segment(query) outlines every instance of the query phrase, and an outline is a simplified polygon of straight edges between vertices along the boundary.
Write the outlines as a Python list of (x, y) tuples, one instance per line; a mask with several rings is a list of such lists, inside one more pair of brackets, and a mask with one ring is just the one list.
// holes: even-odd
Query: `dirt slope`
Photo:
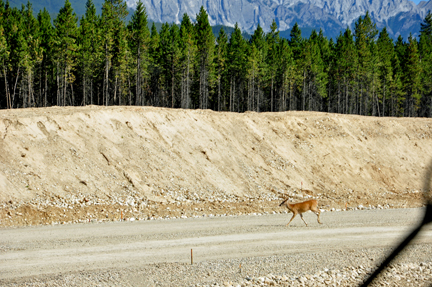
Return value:
[(0, 111), (0, 226), (35, 224), (84, 220), (111, 220), (121, 218), (147, 218), (163, 216), (191, 216), (205, 214), (219, 214), (280, 211), (277, 202), (272, 201), (288, 195), (296, 201), (311, 196), (319, 199), (323, 209), (365, 206), (378, 206), (413, 207), (421, 205), (422, 175), (432, 156), (432, 119), (420, 118), (380, 118), (309, 112), (259, 113), (220, 113), (207, 110), (187, 110), (146, 107), (87, 107), (59, 107)]

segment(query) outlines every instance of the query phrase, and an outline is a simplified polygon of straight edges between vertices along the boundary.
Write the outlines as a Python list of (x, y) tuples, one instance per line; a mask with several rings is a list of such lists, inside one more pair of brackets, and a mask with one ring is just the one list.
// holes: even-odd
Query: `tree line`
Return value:
[(292, 28), (289, 40), (280, 37), (275, 20), (266, 34), (259, 24), (250, 39), (245, 39), (237, 25), (229, 36), (222, 28), (216, 38), (213, 33), (205, 9), (201, 8), (194, 21), (184, 14), (180, 25), (164, 23), (158, 32), (154, 24), (149, 28), (145, 6), (140, 0), (130, 20), (126, 23), (127, 7), (124, 0), (105, 0), (100, 14), (91, 0), (87, 0), (85, 14), (78, 19), (68, 0), (53, 20), (45, 8), (35, 15), (30, 2), (18, 9), (0, 0), (0, 108), (97, 105), (148, 105), (161, 107), (240, 112), (250, 111), (265, 112), (300, 110), (379, 116), (432, 117), (432, 15), (430, 10), (421, 24), (419, 39), (411, 35), (406, 41), (400, 36), (395, 42), (384, 27), (380, 32), (368, 14), (358, 19), (352, 30), (348, 27), (335, 40), (326, 38), (321, 31), (313, 31), (308, 39), (303, 38), (297, 24)]

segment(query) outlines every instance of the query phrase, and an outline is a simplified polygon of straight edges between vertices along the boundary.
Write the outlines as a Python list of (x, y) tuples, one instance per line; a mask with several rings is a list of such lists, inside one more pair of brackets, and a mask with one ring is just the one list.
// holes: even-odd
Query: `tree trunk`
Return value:
[[(113, 105), (115, 105), (117, 101), (117, 90), (118, 78), (116, 74), (114, 88), (114, 90)], [(117, 74), (117, 72), (115, 73)]]
[(232, 112), (232, 101), (233, 85), (233, 79), (231, 74), (230, 81), (230, 96), (229, 107), (229, 111)]
[(305, 98), (306, 86), (305, 88), (306, 82), (306, 70), (304, 69), (303, 87), (303, 98), (302, 109), (304, 112), (305, 108)]
[(187, 66), (186, 83), (186, 109), (190, 108), (190, 104), (189, 87), (189, 80), (190, 74), (189, 76), (190, 70), (190, 51), (188, 50)]
[(272, 113), (273, 111), (273, 104), (274, 106), (273, 102), (274, 98), (273, 90), (273, 86), (274, 80), (273, 75), (272, 73), (271, 80), (271, 107), (270, 109)]
[(6, 68), (4, 66), (3, 68), (5, 83), (5, 89), (7, 105), (7, 109), (11, 109), (12, 107), (11, 99), (9, 91), (8, 83), (7, 78)]
[(59, 68), (59, 64), (57, 61), (56, 67), (57, 65), (56, 74), (57, 90), (57, 101), (56, 105), (59, 106), (60, 106), (60, 83)]
[(44, 85), (44, 106), (47, 107), (47, 91), (48, 87), (47, 82), (47, 71), (45, 71), (45, 75), (44, 80), (45, 84)]
[(171, 76), (171, 108), (174, 108), (175, 103), (174, 90), (174, 78), (175, 80), (174, 73), (174, 61), (172, 61), (171, 70), (172, 75)]
[(18, 66), (17, 75), (15, 81), (13, 93), (12, 98), (12, 105), (13, 107), (13, 103), (15, 102), (16, 89), (17, 85), (20, 72), (20, 68)]
[(137, 58), (137, 64), (136, 83), (136, 94), (135, 105), (140, 105), (141, 103), (141, 89), (140, 84), (141, 76), (141, 68), (140, 61), (141, 63), (140, 52), (140, 45), (138, 45)]
[(129, 97), (129, 101), (128, 102), (130, 106), (131, 104), (132, 99), (131, 96), (131, 89), (130, 78), (128, 75), (128, 85)]
[(385, 98), (386, 86), (386, 82), (384, 79), (384, 84), (383, 99), (383, 108), (382, 112), (384, 118), (385, 116)]

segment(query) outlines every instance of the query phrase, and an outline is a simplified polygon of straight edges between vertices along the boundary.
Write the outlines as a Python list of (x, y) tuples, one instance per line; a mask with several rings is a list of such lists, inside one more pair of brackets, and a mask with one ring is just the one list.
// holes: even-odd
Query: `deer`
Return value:
[(317, 200), (309, 200), (304, 202), (292, 204), (288, 203), (288, 199), (286, 199), (278, 206), (283, 206), (285, 205), (288, 209), (290, 211), (294, 214), (293, 215), (291, 219), (286, 226), (290, 224), (297, 214), (300, 214), (300, 216), (304, 223), (305, 223), (307, 227), (308, 225), (304, 219), (302, 213), (309, 211), (309, 210), (313, 212), (317, 215), (317, 220), (319, 224), (322, 224), (320, 220), (320, 213), (321, 213), (317, 206), (318, 206), (318, 204)]

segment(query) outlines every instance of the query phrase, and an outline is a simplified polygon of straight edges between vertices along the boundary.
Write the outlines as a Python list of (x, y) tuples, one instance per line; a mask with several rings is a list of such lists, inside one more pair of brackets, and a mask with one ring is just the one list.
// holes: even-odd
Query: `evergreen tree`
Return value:
[(112, 66), (112, 59), (114, 55), (114, 45), (115, 39), (113, 38), (121, 32), (117, 31), (124, 28), (124, 22), (125, 18), (128, 14), (127, 7), (126, 3), (122, 0), (105, 0), (105, 1), (102, 7), (101, 24), (102, 29), (101, 31), (103, 36), (102, 39), (104, 58), (104, 66), (103, 89), (103, 104), (108, 106), (112, 99), (110, 89), (110, 73)]
[(250, 109), (260, 113), (261, 107), (263, 104), (263, 88), (265, 87), (267, 72), (267, 61), (266, 63), (268, 49), (264, 31), (260, 25), (258, 25), (251, 38), (250, 43), (250, 51), (249, 64), (250, 70), (249, 74), (251, 85), (251, 94), (250, 96), (252, 100)]
[(98, 75), (98, 65), (101, 61), (101, 33), (99, 23), (100, 19), (96, 13), (96, 9), (92, 0), (87, 0), (85, 15), (81, 18), (78, 38), (79, 48), (80, 68), (82, 83), (82, 104), (85, 105), (94, 103), (93, 94), (93, 85), (95, 77)]
[(324, 35), (324, 34), (321, 28), (318, 37), (318, 45), (320, 50), (321, 56), (323, 62), (324, 68), (323, 72), (325, 73), (326, 77), (326, 86), (322, 86), (321, 89), (320, 94), (322, 98), (320, 110), (325, 110), (324, 106), (328, 104), (328, 100), (330, 93), (330, 74), (331, 66), (333, 61), (332, 56), (333, 58), (333, 43), (332, 39), (328, 40)]
[(150, 92), (149, 103), (150, 105), (159, 106), (160, 104), (160, 99), (159, 95), (160, 87), (159, 79), (161, 74), (161, 69), (159, 65), (159, 61), (160, 57), (159, 52), (160, 39), (159, 34), (154, 23), (153, 22), (151, 29), (150, 41), (149, 50), (150, 59), (149, 70), (151, 76), (150, 83)]
[(128, 26), (131, 37), (129, 41), (133, 57), (135, 60), (136, 69), (135, 82), (135, 105), (144, 105), (144, 97), (143, 93), (145, 89), (144, 83), (147, 81), (148, 75), (149, 56), (148, 53), (150, 37), (150, 32), (148, 28), (147, 13), (144, 5), (141, 0), (139, 0), (136, 9)]
[(37, 17), (39, 25), (39, 33), (40, 45), (42, 56), (42, 60), (41, 64), (39, 68), (39, 81), (40, 97), (42, 97), (42, 106), (47, 107), (52, 101), (51, 97), (48, 98), (49, 94), (54, 92), (48, 88), (53, 83), (49, 82), (51, 78), (49, 71), (54, 68), (53, 63), (53, 57), (54, 35), (54, 29), (52, 25), (50, 15), (45, 8), (39, 12)]
[(227, 76), (227, 72), (228, 42), (228, 38), (226, 34), (224, 29), (221, 29), (218, 36), (217, 41), (215, 60), (216, 67), (217, 89), (217, 99), (216, 106), (217, 106), (216, 110), (218, 111), (225, 110), (225, 94), (224, 92), (227, 88), (226, 82)]
[[(18, 84), (22, 82), (22, 76), (25, 72), (26, 60), (29, 58), (27, 42), (25, 38), (25, 33), (24, 20), (21, 12), (16, 8), (10, 8), (7, 1), (3, 21), (4, 33), (9, 53), (5, 64), (6, 70), (5, 80), (8, 86), (7, 89), (9, 94), (10, 100), (9, 102), (11, 107), (22, 107), (24, 104), (20, 96), (17, 97), (17, 88), (19, 88)], [(23, 89), (19, 89), (21, 93)]]
[(296, 22), (290, 32), (290, 37), (289, 44), (293, 52), (294, 58), (296, 61), (299, 57), (300, 58), (303, 42), (303, 37), (302, 39), (301, 31), (297, 23), (298, 22)]
[(66, 0), (64, 6), (60, 10), (58, 16), (54, 19), (55, 35), (55, 54), (57, 83), (57, 105), (61, 106), (68, 105), (74, 105), (75, 101), (72, 84), (75, 80), (74, 69), (76, 65), (76, 57), (77, 45), (76, 41), (77, 35), (77, 18), (75, 13), (74, 13), (69, 0)]
[(386, 112), (386, 102), (387, 100), (389, 87), (393, 85), (393, 73), (392, 60), (394, 57), (394, 45), (392, 40), (389, 36), (385, 27), (380, 33), (377, 41), (378, 57), (378, 64), (379, 72), (381, 87), (380, 87), (382, 107), (382, 117), (390, 114)]
[(171, 26), (166, 23), (165, 22), (162, 26), (160, 34), (159, 57), (159, 65), (161, 68), (162, 81), (163, 85), (162, 94), (163, 102), (163, 106), (170, 106), (174, 108), (176, 101), (176, 82), (179, 77), (181, 52), (179, 45), (179, 29), (177, 25), (171, 25)]
[(421, 81), (421, 70), (419, 53), (417, 40), (410, 34), (407, 45), (404, 69), (404, 88), (406, 95), (405, 112), (405, 116), (411, 117), (416, 116), (418, 111), (421, 98), (420, 89)]
[(293, 87), (293, 105), (294, 105), (293, 109), (297, 110), (298, 109), (304, 109), (302, 102), (302, 95), (303, 95), (302, 91), (304, 75), (302, 60), (302, 53), (304, 46), (305, 41), (301, 34), (301, 30), (296, 22), (290, 33), (290, 37), (289, 44), (292, 50), (294, 60), (295, 64), (294, 75), (294, 79), (295, 79)]
[(421, 25), (419, 47), (422, 71), (421, 75), (422, 91), (422, 101), (420, 109), (420, 116), (432, 117), (432, 14), (429, 10), (422, 24)]
[[(5, 85), (5, 96), (6, 108), (11, 110), (12, 106), (12, 102), (8, 87), (7, 74), (9, 53), (10, 53), (4, 27), (3, 27), (5, 19), (5, 13), (4, 4), (2, 0), (0, 0), (0, 65), (1, 69), (0, 74), (4, 77)], [(0, 100), (0, 107), (3, 100), (1, 98)]]
[(22, 86), (24, 92), (23, 95), (23, 107), (33, 107), (37, 105), (34, 93), (34, 77), (36, 65), (40, 63), (42, 59), (42, 55), (40, 47), (39, 30), (39, 26), (37, 21), (33, 14), (33, 10), (32, 5), (29, 1), (26, 6), (22, 8), (21, 12), (23, 15), (23, 27), (24, 37), (27, 42), (27, 47), (26, 56), (23, 60), (23, 63), (26, 74), (26, 78), (22, 79), (26, 81), (21, 83), (26, 85)]
[(160, 69), (160, 77), (159, 81), (160, 85), (160, 96), (161, 106), (167, 107), (168, 103), (169, 84), (170, 78), (171, 78), (169, 74), (170, 66), (169, 60), (170, 40), (170, 27), (168, 23), (163, 23), (159, 35), (158, 58), (158, 65)]
[(240, 112), (242, 108), (241, 106), (243, 87), (245, 79), (247, 63), (247, 44), (242, 35), (237, 23), (236, 23), (228, 44), (228, 58), (229, 66), (228, 64), (229, 74), (230, 87), (229, 94), (230, 92), (229, 101), (229, 111), (233, 111)]
[(126, 85), (128, 74), (127, 70), (127, 66), (130, 62), (131, 55), (127, 41), (129, 36), (127, 27), (123, 25), (116, 29), (114, 36), (113, 55), (112, 61), (113, 65), (113, 104), (118, 105), (122, 105), (125, 101), (128, 89)]
[(266, 61), (268, 69), (267, 70), (269, 74), (268, 76), (270, 83), (269, 85), (270, 89), (270, 111), (273, 112), (274, 110), (274, 84), (278, 65), (279, 59), (278, 47), (280, 41), (278, 28), (275, 20), (274, 19), (270, 27), (270, 32), (266, 36), (267, 47), (268, 49)]
[(359, 107), (360, 107), (359, 113), (366, 115), (370, 113), (371, 90), (373, 89), (372, 84), (372, 76), (374, 63), (372, 50), (374, 41), (378, 31), (374, 22), (373, 24), (368, 11), (365, 16), (359, 18), (355, 25), (354, 35), (355, 39), (355, 43), (358, 55), (358, 66), (359, 80), (358, 84), (360, 85)]
[(405, 59), (406, 55), (406, 45), (403, 41), (402, 35), (401, 37), (400, 34), (394, 46), (394, 52), (395, 50), (394, 56), (392, 60), (392, 65), (394, 77), (394, 84), (391, 88), (391, 116), (404, 116), (404, 109), (405, 95), (403, 90), (404, 64)]
[(279, 67), (278, 67), (281, 79), (281, 93), (279, 107), (279, 111), (291, 110), (292, 98), (292, 89), (294, 81), (294, 61), (292, 51), (289, 45), (287, 40), (281, 39), (279, 46), (279, 54), (280, 56)]
[(211, 26), (210, 25), (208, 19), (208, 15), (203, 6), (201, 6), (199, 13), (196, 17), (195, 32), (197, 48), (197, 69), (199, 78), (198, 81), (199, 86), (198, 95), (199, 109), (207, 109), (209, 105), (209, 96), (212, 83), (213, 70), (214, 66), (213, 60), (214, 56), (215, 41)]
[(305, 110), (306, 100), (307, 95), (308, 110), (316, 110), (320, 106), (325, 93), (326, 92), (327, 76), (324, 69), (324, 63), (321, 56), (321, 52), (319, 46), (320, 43), (318, 35), (315, 30), (313, 30), (309, 39), (306, 43), (302, 53), (303, 75), (303, 102), (302, 109)]
[(183, 16), (180, 27), (180, 43), (181, 55), (182, 71), (181, 90), (181, 94), (180, 107), (186, 109), (191, 108), (191, 81), (193, 77), (194, 71), (194, 60), (196, 57), (197, 49), (194, 32), (195, 33), (193, 25), (190, 20), (189, 16), (185, 13)]

